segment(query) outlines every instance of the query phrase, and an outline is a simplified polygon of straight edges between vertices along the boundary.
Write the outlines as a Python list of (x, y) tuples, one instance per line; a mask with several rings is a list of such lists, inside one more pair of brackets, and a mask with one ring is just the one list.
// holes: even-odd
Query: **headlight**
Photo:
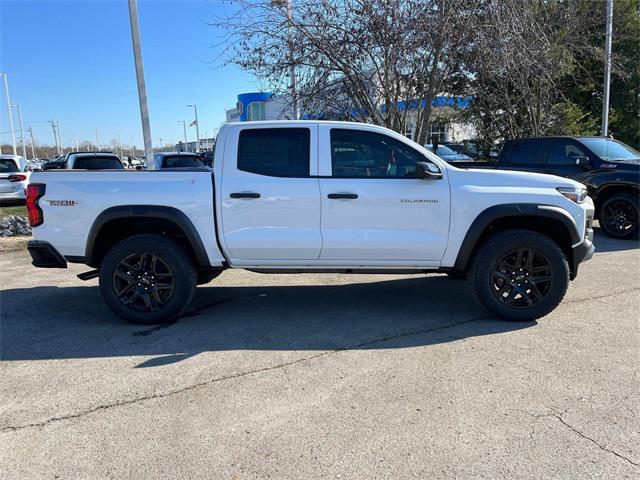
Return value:
[(572, 201), (578, 204), (582, 204), (585, 200), (587, 196), (587, 192), (586, 188), (582, 187), (557, 187), (556, 190), (563, 195)]

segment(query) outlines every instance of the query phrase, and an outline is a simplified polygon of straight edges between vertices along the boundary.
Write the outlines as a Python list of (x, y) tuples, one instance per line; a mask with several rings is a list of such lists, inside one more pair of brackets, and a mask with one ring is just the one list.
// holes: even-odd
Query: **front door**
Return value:
[(319, 181), (317, 177), (317, 124), (289, 124), (284, 127), (239, 127), (230, 132), (226, 142), (221, 187), (221, 222), (222, 240), (232, 263), (249, 264), (256, 260), (317, 260), (321, 250)]
[(442, 179), (432, 180), (416, 179), (415, 166), (417, 161), (429, 161), (424, 154), (407, 143), (375, 129), (368, 129), (320, 125), (320, 187), (322, 206), (322, 230), (323, 244), (320, 259), (347, 261), (352, 264), (360, 262), (364, 265), (377, 265), (386, 262), (424, 264), (437, 264), (441, 259), (447, 246), (450, 210), (449, 186), (445, 170)]

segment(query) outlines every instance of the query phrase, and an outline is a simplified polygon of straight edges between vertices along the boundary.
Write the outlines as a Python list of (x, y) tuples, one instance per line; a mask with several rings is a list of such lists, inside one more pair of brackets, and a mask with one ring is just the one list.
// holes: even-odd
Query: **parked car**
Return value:
[(118, 315), (134, 323), (153, 324), (177, 317), (188, 307), (198, 283), (207, 283), (227, 268), (241, 268), (264, 273), (298, 272), (467, 273), (476, 295), (489, 312), (511, 320), (531, 320), (547, 314), (560, 303), (581, 262), (593, 256), (593, 205), (581, 183), (561, 177), (522, 172), (458, 169), (400, 134), (378, 126), (346, 122), (279, 121), (230, 123), (220, 129), (213, 174), (205, 169), (137, 172), (35, 172), (28, 188), (28, 207), (34, 238), (28, 245), (35, 267), (66, 267), (67, 262), (82, 263), (96, 269), (81, 278), (98, 277), (104, 301)]
[(472, 158), (467, 155), (459, 153), (444, 145), (436, 145), (436, 148), (434, 150), (434, 145), (428, 143), (425, 147), (430, 151), (434, 153), (438, 156), (444, 160), (448, 162), (465, 161), (472, 161)]
[(154, 154), (154, 160), (157, 169), (196, 168), (204, 168), (205, 165), (198, 154), (186, 152), (164, 152)]
[(28, 163), (22, 156), (14, 155), (0, 155), (0, 204), (4, 203), (25, 201), (26, 197), (26, 189), (31, 173), (31, 169)]
[(444, 145), (457, 153), (469, 156), (473, 161), (497, 159), (499, 152), (494, 148), (488, 150), (480, 148), (476, 142), (466, 142), (462, 143), (445, 143)]
[(68, 152), (62, 160), (57, 160), (51, 161), (43, 165), (43, 170), (64, 169), (89, 170), (112, 170), (110, 169), (120, 170), (125, 169), (118, 156), (112, 153), (104, 152)]

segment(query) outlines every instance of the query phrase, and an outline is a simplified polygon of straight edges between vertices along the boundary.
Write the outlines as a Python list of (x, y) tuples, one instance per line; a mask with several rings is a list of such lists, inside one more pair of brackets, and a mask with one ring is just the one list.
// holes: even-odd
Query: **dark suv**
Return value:
[(571, 178), (586, 185), (589, 195), (594, 201), (596, 210), (595, 215), (605, 233), (612, 237), (625, 239), (635, 237), (639, 229), (640, 180), (640, 152), (618, 141), (603, 137), (544, 137), (512, 140), (506, 142), (498, 159), (498, 168), (552, 174)]

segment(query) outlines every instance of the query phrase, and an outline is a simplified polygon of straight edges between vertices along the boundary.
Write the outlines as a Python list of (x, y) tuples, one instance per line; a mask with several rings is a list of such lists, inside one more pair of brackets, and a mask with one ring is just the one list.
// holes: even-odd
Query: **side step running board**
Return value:
[(85, 281), (90, 280), (99, 276), (99, 270), (95, 269), (84, 273), (78, 274), (77, 277), (81, 280)]

